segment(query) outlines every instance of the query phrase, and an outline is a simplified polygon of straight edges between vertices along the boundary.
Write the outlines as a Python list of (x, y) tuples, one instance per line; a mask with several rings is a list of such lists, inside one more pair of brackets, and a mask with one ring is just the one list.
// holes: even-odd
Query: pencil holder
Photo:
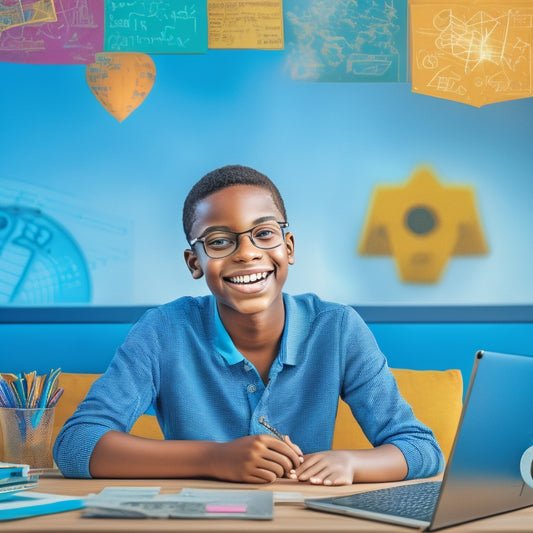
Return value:
[(53, 468), (52, 445), (52, 439), (54, 415), (55, 408), (14, 408), (0, 407), (0, 424), (2, 439), (2, 454), (0, 460), (8, 463), (27, 464), (32, 468)]

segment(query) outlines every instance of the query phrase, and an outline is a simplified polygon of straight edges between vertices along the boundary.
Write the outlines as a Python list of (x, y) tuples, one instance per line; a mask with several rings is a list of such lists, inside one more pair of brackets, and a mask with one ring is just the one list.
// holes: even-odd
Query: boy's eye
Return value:
[(207, 236), (204, 241), (206, 245), (211, 248), (215, 248), (220, 249), (222, 248), (234, 246), (235, 240), (233, 236), (227, 235), (215, 235), (211, 236)]
[(275, 238), (281, 235), (281, 230), (276, 226), (262, 226), (255, 229), (253, 233), (253, 238), (258, 240), (267, 241)]
[(265, 239), (272, 238), (274, 232), (270, 229), (261, 229), (254, 233), (254, 238), (261, 239)]

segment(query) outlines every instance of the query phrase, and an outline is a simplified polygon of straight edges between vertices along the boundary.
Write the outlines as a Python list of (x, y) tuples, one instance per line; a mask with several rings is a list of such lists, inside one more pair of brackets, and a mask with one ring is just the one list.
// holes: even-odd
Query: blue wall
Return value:
[[(65, 228), (83, 251), (90, 285), (89, 302), (78, 302), (96, 306), (153, 305), (184, 295), (206, 294), (205, 283), (191, 279), (181, 252), (187, 246), (180, 225), (180, 210), (187, 191), (207, 171), (230, 162), (252, 165), (272, 177), (284, 196), (296, 245), (296, 260), (287, 283), (287, 293), (315, 292), (324, 299), (358, 305), (496, 305), (533, 304), (533, 248), (528, 245), (533, 219), (531, 169), (533, 165), (533, 97), (478, 108), (413, 93), (408, 83), (307, 83), (292, 80), (286, 68), (287, 52), (212, 50), (203, 55), (154, 55), (157, 72), (155, 86), (142, 105), (120, 125), (98, 102), (87, 87), (84, 66), (47, 66), (0, 63), (0, 100), (6, 103), (2, 110), (0, 184), (0, 207), (13, 204), (39, 209)], [(474, 186), (480, 216), (490, 250), (488, 255), (452, 257), (438, 284), (401, 283), (392, 257), (363, 257), (355, 253), (374, 186), (379, 183), (402, 185), (420, 164), (431, 164), (443, 184)], [(45, 302), (49, 292), (31, 284), (26, 300), (14, 305), (73, 305), (72, 301)], [(2, 270), (13, 257), (4, 246), (0, 229), (0, 288), (12, 278), (2, 278)]]

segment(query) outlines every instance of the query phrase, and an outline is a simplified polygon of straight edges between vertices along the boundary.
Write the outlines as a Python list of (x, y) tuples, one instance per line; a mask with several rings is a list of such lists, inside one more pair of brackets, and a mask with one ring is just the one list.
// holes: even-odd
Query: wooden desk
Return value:
[[(276, 503), (274, 520), (264, 521), (217, 519), (196, 520), (166, 519), (115, 519), (83, 518), (80, 510), (0, 523), (1, 533), (22, 532), (109, 532), (136, 532), (183, 531), (195, 533), (230, 532), (299, 532), (303, 533), (324, 532), (375, 532), (408, 533), (414, 529), (354, 518), (309, 510), (299, 503)], [(374, 483), (339, 487), (323, 487), (286, 480), (267, 485), (250, 485), (202, 480), (73, 480), (56, 477), (40, 477), (38, 491), (66, 495), (81, 496), (98, 492), (107, 486), (161, 486), (161, 493), (177, 493), (184, 487), (193, 488), (247, 489), (298, 492), (305, 497), (321, 497), (333, 495), (344, 495), (375, 488)], [(531, 532), (533, 528), (533, 507), (443, 530), (450, 533), (491, 532)], [(390, 483), (378, 485), (382, 487), (394, 485)]]

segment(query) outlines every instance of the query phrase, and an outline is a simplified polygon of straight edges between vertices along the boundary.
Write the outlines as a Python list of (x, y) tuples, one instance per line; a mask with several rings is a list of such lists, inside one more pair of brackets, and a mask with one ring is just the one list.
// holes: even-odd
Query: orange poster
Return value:
[(411, 30), (412, 91), (468, 104), (478, 107), (486, 104), (533, 96), (532, 62), (533, 26), (533, 0), (472, 1), (468, 0), (451, 2), (423, 0), (409, 0)]

